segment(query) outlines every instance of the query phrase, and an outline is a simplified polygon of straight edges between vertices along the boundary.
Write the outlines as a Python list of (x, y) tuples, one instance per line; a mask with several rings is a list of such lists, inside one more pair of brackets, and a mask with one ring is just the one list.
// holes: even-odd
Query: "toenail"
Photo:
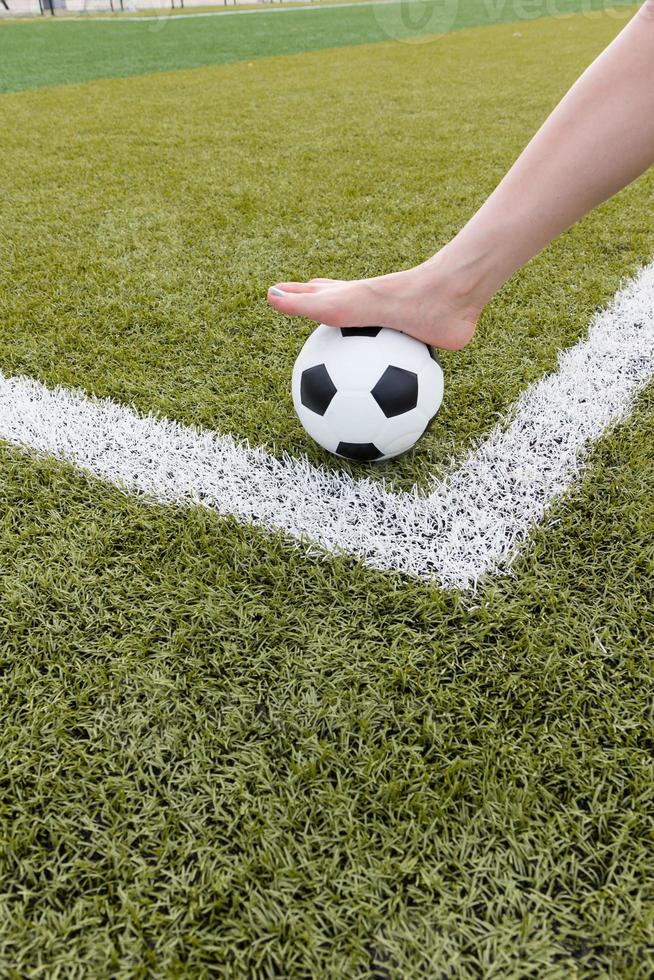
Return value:
[(285, 293), (280, 289), (276, 287), (271, 287), (269, 290), (270, 294), (271, 294), (278, 297), (284, 297)]

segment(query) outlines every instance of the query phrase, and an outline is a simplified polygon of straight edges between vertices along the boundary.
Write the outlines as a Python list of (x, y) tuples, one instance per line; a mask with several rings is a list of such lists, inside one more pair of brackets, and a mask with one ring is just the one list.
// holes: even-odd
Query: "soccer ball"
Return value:
[(322, 447), (342, 457), (362, 461), (379, 461), (400, 455), (410, 449), (424, 433), (440, 407), (443, 394), (443, 372), (436, 357), (427, 345), (395, 330), (380, 327), (336, 328), (320, 324), (306, 341), (295, 363), (292, 380), (292, 392), (295, 409), (305, 430)]

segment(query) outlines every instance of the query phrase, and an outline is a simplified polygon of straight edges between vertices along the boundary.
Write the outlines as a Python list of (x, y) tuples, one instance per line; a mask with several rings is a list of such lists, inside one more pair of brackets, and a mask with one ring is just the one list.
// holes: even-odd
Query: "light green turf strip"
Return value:
[(34, 22), (0, 24), (0, 92), (202, 66), (396, 39), (409, 39), (477, 25), (528, 20), (539, 16), (610, 7), (615, 17), (622, 18), (623, 0), (608, 4), (601, 0), (528, 0), (501, 0), (492, 4), (485, 0), (461, 0), (444, 4), (439, 0), (414, 0), (409, 6), (405, 3), (314, 8), (310, 10), (263, 11), (253, 15), (201, 18), (114, 22), (41, 20)]
[[(4, 244), (0, 315), (3, 331), (0, 368), (7, 375), (21, 373), (82, 388), (163, 415), (248, 437), (252, 442), (333, 465), (304, 435), (292, 411), (289, 372), (310, 325), (281, 319), (264, 304), (265, 287), (276, 280), (324, 274), (348, 277), (383, 272), (420, 261), (457, 230), (491, 189), (559, 95), (620, 26), (604, 17), (526, 23), (517, 38), (512, 26), (463, 33), (426, 45), (378, 46), (192, 72), (6, 97), (0, 107), (6, 171), (22, 177), (6, 183), (0, 230)], [(445, 465), (492, 425), (529, 383), (555, 367), (558, 350), (572, 345), (586, 329), (594, 310), (608, 302), (622, 279), (654, 253), (654, 234), (649, 216), (651, 175), (592, 216), (514, 279), (485, 315), (477, 339), (463, 353), (445, 356), (446, 399), (435, 428), (412, 458), (371, 471), (403, 487)]]
[(249, 532), (197, 510), (185, 513), (144, 506), (50, 462), (35, 462), (0, 449), (0, 630), (2, 801), (0, 812), (0, 970), (6, 976), (296, 978), (418, 980), (425, 977), (578, 980), (612, 977), (642, 980), (652, 975), (653, 786), (651, 720), (654, 629), (654, 391), (631, 420), (602, 444), (575, 498), (535, 535), (530, 557), (467, 608), (457, 597), (366, 571), (344, 560), (310, 561), (276, 538)]

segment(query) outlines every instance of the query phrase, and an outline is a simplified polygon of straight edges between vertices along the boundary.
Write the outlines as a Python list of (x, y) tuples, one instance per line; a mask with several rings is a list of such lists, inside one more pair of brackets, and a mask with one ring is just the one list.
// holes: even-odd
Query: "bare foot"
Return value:
[(336, 327), (383, 326), (399, 330), (434, 346), (452, 350), (462, 349), (473, 336), (483, 304), (476, 302), (455, 275), (446, 273), (444, 261), (437, 256), (424, 264), (405, 271), (363, 280), (314, 279), (308, 282), (282, 282), (269, 289), (267, 298), (270, 305), (284, 314), (301, 316)]

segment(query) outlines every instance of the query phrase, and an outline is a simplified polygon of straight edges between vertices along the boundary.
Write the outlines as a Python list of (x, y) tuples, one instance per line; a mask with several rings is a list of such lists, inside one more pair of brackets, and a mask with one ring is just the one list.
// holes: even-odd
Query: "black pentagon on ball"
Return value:
[(394, 366), (388, 366), (370, 393), (373, 397), (388, 419), (415, 409), (418, 401), (418, 377), (416, 373)]
[(384, 455), (373, 443), (352, 443), (340, 441), (335, 452), (341, 456), (358, 461), (373, 461), (378, 459)]
[(300, 398), (303, 405), (310, 410), (320, 415), (324, 415), (337, 390), (330, 376), (324, 363), (304, 370), (301, 376), (300, 389)]
[[(431, 417), (428, 421), (426, 425), (424, 430), (423, 435), (425, 434), (432, 428), (434, 421), (439, 413), (438, 409)], [(437, 354), (432, 347), (428, 347), (431, 358), (442, 368), (441, 362)]]
[(344, 337), (353, 337), (357, 336), (374, 337), (378, 335), (382, 328), (378, 326), (374, 326), (370, 327), (341, 328), (341, 335)]

